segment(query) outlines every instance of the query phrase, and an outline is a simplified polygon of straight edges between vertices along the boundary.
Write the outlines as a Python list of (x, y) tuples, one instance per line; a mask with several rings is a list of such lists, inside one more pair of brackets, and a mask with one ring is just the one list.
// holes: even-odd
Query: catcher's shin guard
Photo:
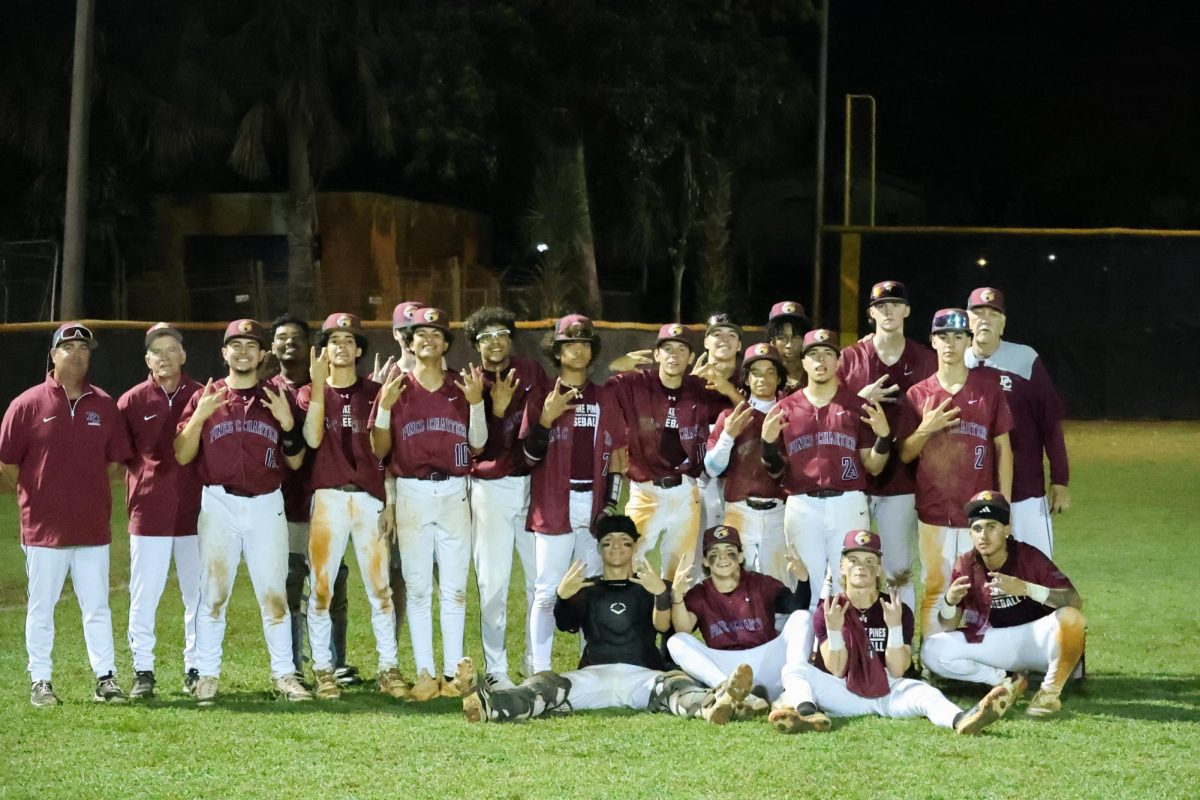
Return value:
[(679, 669), (659, 674), (652, 689), (648, 710), (690, 718), (702, 718), (704, 708), (713, 703), (716, 698), (715, 691), (699, 684), (688, 674)]
[(481, 695), (488, 720), (495, 722), (510, 722), (524, 720), (556, 712), (567, 714), (570, 710), (568, 699), (571, 687), (569, 680), (551, 671), (543, 671), (535, 674), (513, 689), (488, 691), (482, 682), (477, 690)]

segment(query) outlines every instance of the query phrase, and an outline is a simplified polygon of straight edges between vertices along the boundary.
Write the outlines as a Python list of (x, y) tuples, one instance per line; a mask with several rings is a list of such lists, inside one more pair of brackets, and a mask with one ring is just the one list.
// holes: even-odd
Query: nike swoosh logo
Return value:
[(158, 416), (156, 415), (158, 414), (151, 414), (153, 415), (144, 416), (144, 421), (148, 421)]
[(56, 418), (56, 414), (55, 416), (45, 417), (42, 418), (42, 422), (45, 423), (51, 421)]
[(912, 370), (910, 370), (906, 369), (903, 373), (904, 377), (912, 374)]
[(969, 405), (973, 405), (977, 403), (979, 400), (978, 398), (970, 400), (968, 402)]

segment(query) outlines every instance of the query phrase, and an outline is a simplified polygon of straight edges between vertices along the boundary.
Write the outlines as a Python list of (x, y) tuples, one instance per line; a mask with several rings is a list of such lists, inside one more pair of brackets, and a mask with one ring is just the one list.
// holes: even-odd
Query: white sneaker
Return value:
[(485, 675), (485, 682), (490, 690), (503, 690), (515, 688), (515, 684), (506, 672), (492, 672)]

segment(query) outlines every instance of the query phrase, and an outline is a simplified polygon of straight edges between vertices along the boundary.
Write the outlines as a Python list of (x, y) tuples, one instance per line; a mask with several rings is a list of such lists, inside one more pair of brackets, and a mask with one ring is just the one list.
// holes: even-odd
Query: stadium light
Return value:
[(986, 267), (988, 263), (987, 259), (983, 257), (977, 258), (977, 265), (981, 268)]

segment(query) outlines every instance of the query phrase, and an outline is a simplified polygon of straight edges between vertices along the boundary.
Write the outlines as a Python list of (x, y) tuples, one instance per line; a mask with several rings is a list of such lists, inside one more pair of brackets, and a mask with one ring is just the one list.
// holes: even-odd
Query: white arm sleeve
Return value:
[(704, 459), (705, 470), (711, 476), (715, 478), (723, 474), (727, 468), (735, 441), (727, 432), (722, 431), (714, 448), (707, 452)]
[(470, 405), (470, 419), (468, 433), (468, 444), (474, 450), (480, 450), (486, 443), (488, 434), (485, 410), (485, 404), (481, 402)]

